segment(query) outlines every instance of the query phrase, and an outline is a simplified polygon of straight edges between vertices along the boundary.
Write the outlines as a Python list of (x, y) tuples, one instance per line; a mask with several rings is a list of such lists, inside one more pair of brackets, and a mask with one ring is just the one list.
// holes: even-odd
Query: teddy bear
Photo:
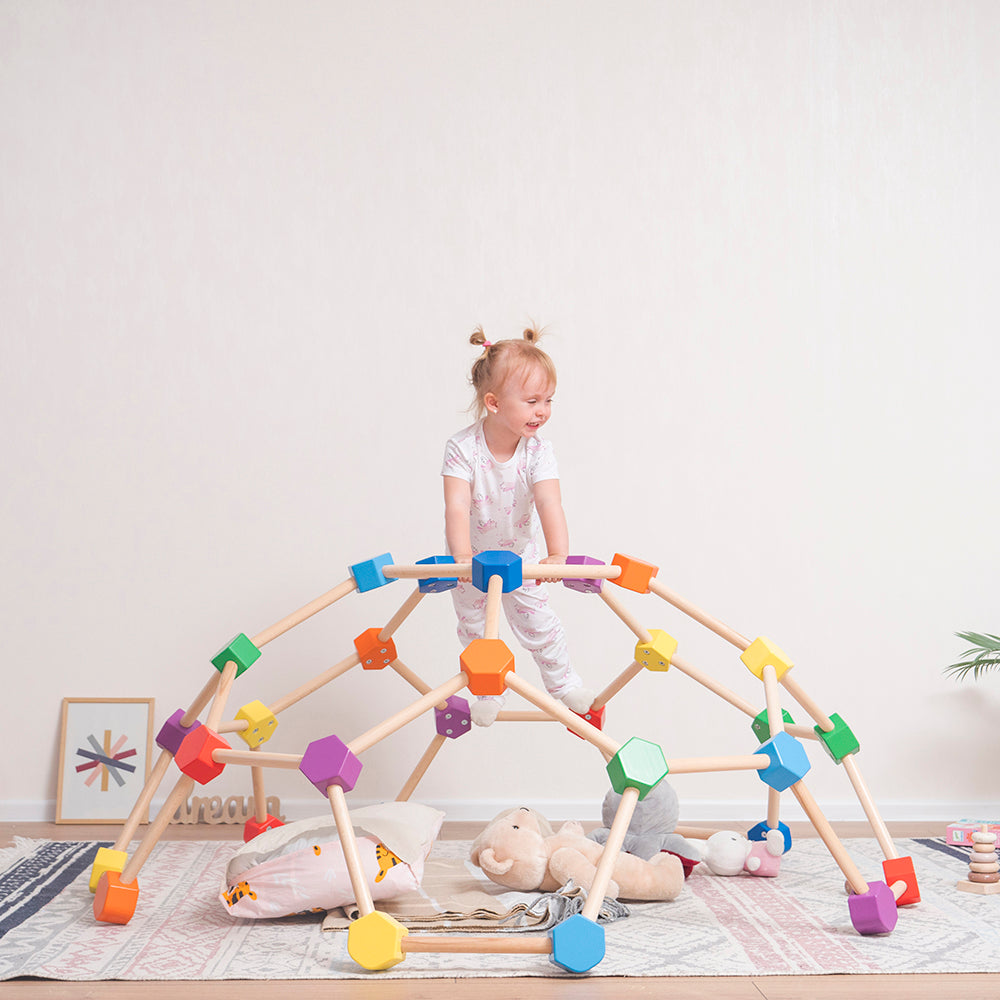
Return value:
[(778, 828), (767, 831), (765, 840), (751, 842), (737, 833), (730, 831), (717, 832), (708, 838), (702, 861), (713, 874), (723, 876), (733, 876), (744, 872), (761, 877), (772, 877), (778, 875), (781, 856), (784, 850), (784, 836)]
[[(584, 835), (583, 827), (577, 822), (565, 822), (556, 833), (544, 817), (528, 807), (520, 807), (500, 813), (474, 841), (469, 858), (494, 882), (510, 889), (554, 891), (571, 879), (589, 892), (604, 849)], [(663, 852), (650, 861), (622, 852), (616, 859), (611, 880), (605, 893), (607, 897), (634, 900), (671, 900), (679, 894), (685, 880), (679, 858)]]
[[(623, 850), (649, 861), (663, 850), (680, 857), (687, 876), (701, 857), (702, 849), (674, 831), (679, 817), (679, 800), (673, 788), (664, 778), (637, 803), (623, 843)], [(588, 838), (602, 845), (606, 842), (621, 800), (621, 794), (609, 789), (602, 803), (603, 827), (589, 832)]]

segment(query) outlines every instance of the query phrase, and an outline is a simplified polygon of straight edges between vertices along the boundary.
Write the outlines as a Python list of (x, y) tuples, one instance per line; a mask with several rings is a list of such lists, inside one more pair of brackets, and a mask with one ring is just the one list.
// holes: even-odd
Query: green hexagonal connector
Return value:
[(662, 750), (658, 745), (639, 738), (631, 738), (625, 743), (608, 763), (606, 768), (614, 791), (622, 795), (627, 787), (638, 788), (640, 800), (668, 774), (669, 768)]
[(233, 661), (237, 664), (237, 677), (247, 670), (260, 657), (261, 652), (245, 634), (240, 633), (225, 647), (214, 656), (211, 662), (221, 674), (227, 662)]
[(850, 728), (838, 714), (834, 713), (829, 717), (835, 728), (829, 732), (825, 732), (818, 726), (813, 727), (822, 745), (832, 760), (839, 764), (845, 756), (857, 753), (860, 749), (860, 744)]
[[(764, 709), (755, 717), (751, 724), (752, 730), (761, 744), (770, 738), (769, 722), (767, 709)], [(787, 710), (782, 709), (782, 718), (785, 726), (794, 724), (794, 720)]]

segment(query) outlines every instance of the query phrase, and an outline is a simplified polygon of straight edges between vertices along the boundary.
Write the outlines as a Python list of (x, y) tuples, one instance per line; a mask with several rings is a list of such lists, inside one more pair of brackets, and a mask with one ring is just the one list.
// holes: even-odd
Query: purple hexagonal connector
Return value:
[[(574, 578), (566, 578), (562, 581), (567, 588), (584, 593), (596, 593), (601, 591), (604, 581), (600, 579)], [(566, 560), (567, 565), (607, 565), (601, 560), (585, 556), (577, 556), (569, 555)]]
[(166, 720), (155, 739), (156, 744), (162, 749), (176, 755), (181, 744), (186, 736), (202, 724), (198, 721), (194, 721), (191, 725), (186, 727), (181, 724), (181, 720), (186, 713), (183, 709), (179, 709)]
[(437, 733), (448, 738), (454, 739), (470, 731), (471, 725), (471, 715), (469, 702), (464, 698), (457, 696), (448, 697), (445, 709), (435, 708), (435, 720)]
[(343, 788), (345, 792), (353, 790), (362, 769), (362, 764), (346, 744), (335, 735), (331, 735), (312, 742), (308, 745), (299, 766), (300, 770), (321, 793), (325, 796), (330, 785), (336, 784)]
[(861, 935), (868, 935), (891, 932), (897, 923), (898, 915), (896, 900), (892, 891), (883, 881), (868, 882), (868, 892), (861, 894), (854, 894), (849, 897), (849, 911), (853, 926)]

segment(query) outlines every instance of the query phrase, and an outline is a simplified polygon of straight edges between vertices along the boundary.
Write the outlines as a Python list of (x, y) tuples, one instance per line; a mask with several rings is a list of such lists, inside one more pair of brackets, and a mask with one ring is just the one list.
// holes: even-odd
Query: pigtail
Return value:
[(487, 393), (493, 391), (504, 382), (511, 372), (535, 365), (541, 365), (554, 387), (556, 382), (555, 368), (547, 354), (535, 345), (545, 330), (532, 324), (523, 330), (521, 339), (508, 339), (492, 342), (487, 339), (482, 326), (477, 326), (469, 338), (470, 345), (482, 348), (482, 352), (472, 364), (469, 381), (476, 394), (470, 408), (481, 418), (486, 410), (484, 399)]

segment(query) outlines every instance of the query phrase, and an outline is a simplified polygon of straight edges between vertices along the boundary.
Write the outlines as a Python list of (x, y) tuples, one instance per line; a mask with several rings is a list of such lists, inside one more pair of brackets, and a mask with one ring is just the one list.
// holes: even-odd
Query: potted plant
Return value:
[(956, 636), (973, 645), (964, 652), (960, 661), (945, 668), (945, 672), (961, 680), (971, 673), (974, 680), (985, 672), (1000, 668), (1000, 636), (970, 632), (958, 632)]

